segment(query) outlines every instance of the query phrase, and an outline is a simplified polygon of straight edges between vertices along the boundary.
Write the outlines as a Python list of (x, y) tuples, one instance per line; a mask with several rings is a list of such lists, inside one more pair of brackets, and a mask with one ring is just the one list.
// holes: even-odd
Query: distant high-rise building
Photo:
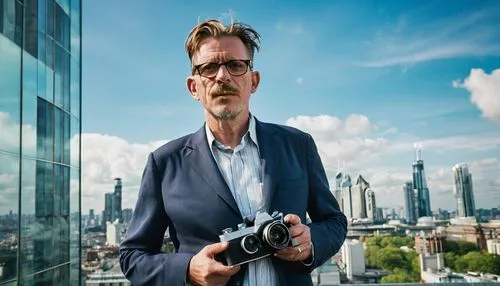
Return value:
[(335, 179), (335, 186), (334, 195), (339, 204), (339, 206), (342, 212), (344, 212), (344, 205), (342, 193), (341, 184), (343, 175), (341, 171), (337, 172)]
[(471, 217), (475, 216), (475, 203), (473, 191), (472, 175), (470, 174), (468, 166), (465, 164), (457, 164), (452, 168), (454, 180), (454, 192), (457, 202), (457, 217)]
[(114, 198), (114, 220), (118, 219), (121, 224), (123, 222), (122, 213), (122, 183), (121, 178), (115, 178), (116, 184), (115, 183)]
[(115, 182), (114, 192), (110, 193), (105, 193), (105, 205), (103, 213), (103, 225), (106, 225), (106, 222), (113, 222), (117, 220), (121, 223), (123, 222), (121, 201), (122, 203), (122, 183), (121, 178), (115, 178)]
[(109, 222), (114, 222), (115, 219), (114, 214), (114, 193), (105, 193), (105, 205), (103, 213), (103, 225), (106, 226), (106, 223)]
[(381, 221), (385, 220), (384, 209), (379, 207), (377, 207), (376, 210), (376, 221)]
[(421, 157), (421, 151), (417, 146), (416, 151), (416, 160), (412, 163), (413, 169), (413, 187), (416, 194), (417, 208), (417, 218), (424, 217), (431, 217), (432, 215), (430, 201), (430, 197), (429, 190), (427, 186), (425, 174), (424, 169), (424, 163)]
[(354, 218), (360, 219), (367, 218), (366, 205), (366, 196), (365, 192), (369, 187), (369, 183), (361, 176), (363, 175), (358, 175), (357, 179), (356, 180), (356, 184), (352, 189), (352, 202), (353, 208)]
[(132, 217), (133, 211), (131, 208), (126, 208), (122, 210), (122, 218), (124, 223), (127, 224), (130, 222)]
[(369, 187), (366, 191), (365, 195), (366, 197), (366, 210), (367, 218), (372, 221), (377, 221), (376, 206), (375, 194), (373, 190), (370, 188)]
[(95, 219), (95, 216), (94, 209), (90, 209), (89, 212), (89, 219)]
[(0, 285), (81, 285), (81, 189), (80, 185), (81, 165), (80, 155), (81, 137), (81, 0), (64, 1), (44, 0), (0, 0)]
[(343, 211), (348, 220), (354, 218), (355, 214), (354, 213), (353, 199), (351, 178), (349, 174), (345, 174), (342, 178), (340, 185), (341, 191), (342, 193)]
[(416, 222), (417, 215), (416, 208), (416, 194), (415, 194), (413, 186), (412, 181), (407, 181), (403, 186), (403, 190), (405, 201), (405, 208), (406, 212), (405, 213), (407, 222), (411, 224), (417, 223)]

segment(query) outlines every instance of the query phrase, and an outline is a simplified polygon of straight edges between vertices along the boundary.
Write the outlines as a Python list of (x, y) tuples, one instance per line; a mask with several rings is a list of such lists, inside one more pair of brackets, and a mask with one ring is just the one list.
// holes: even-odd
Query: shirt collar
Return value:
[[(258, 144), (256, 130), (256, 126), (255, 119), (251, 113), (250, 112), (249, 122), (249, 126), (247, 131), (243, 136), (244, 139), (249, 134), (250, 138), (252, 141), (257, 147), (258, 149)], [(216, 140), (213, 134), (208, 125), (209, 124), (205, 124), (205, 128), (207, 141), (210, 147), (211, 148), (213, 147), (212, 146)]]

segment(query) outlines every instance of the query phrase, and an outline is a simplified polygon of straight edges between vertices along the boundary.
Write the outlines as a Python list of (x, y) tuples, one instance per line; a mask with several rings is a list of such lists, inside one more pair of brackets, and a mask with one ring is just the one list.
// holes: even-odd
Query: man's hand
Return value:
[(194, 286), (222, 286), (226, 285), (232, 275), (236, 274), (240, 268), (239, 266), (226, 266), (214, 259), (214, 255), (225, 250), (229, 244), (222, 242), (205, 246), (200, 252), (193, 256), (190, 262), (189, 267), (188, 281)]
[(308, 226), (301, 223), (300, 216), (289, 214), (284, 217), (284, 221), (292, 225), (289, 229), (292, 238), (296, 241), (298, 245), (294, 247), (289, 247), (281, 250), (275, 253), (275, 256), (282, 259), (290, 261), (304, 261), (310, 259), (312, 255), (312, 247), (310, 230)]

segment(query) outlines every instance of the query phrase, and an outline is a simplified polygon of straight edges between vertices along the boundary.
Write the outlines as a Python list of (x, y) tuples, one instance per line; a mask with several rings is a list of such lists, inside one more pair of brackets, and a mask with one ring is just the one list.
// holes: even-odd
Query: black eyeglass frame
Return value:
[[(237, 59), (233, 59), (222, 63), (210, 62), (208, 62), (194, 66), (193, 67), (192, 73), (193, 75), (197, 74), (204, 77), (208, 78), (212, 78), (216, 75), (219, 70), (221, 66), (225, 66), (229, 73), (233, 76), (240, 76), (245, 74), (248, 70), (252, 71), (253, 66), (252, 65), (252, 60)], [(227, 66), (228, 63), (235, 62), (242, 62), (246, 64), (246, 68), (245, 71), (240, 74), (233, 74)], [(210, 64), (216, 64), (218, 65), (217, 72), (212, 76), (206, 76), (202, 75), (199, 69), (203, 66)]]

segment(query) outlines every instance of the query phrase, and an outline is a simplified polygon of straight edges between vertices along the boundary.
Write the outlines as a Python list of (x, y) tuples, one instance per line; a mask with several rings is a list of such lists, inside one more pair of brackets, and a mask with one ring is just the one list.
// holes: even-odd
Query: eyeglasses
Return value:
[(194, 66), (193, 69), (193, 75), (196, 71), (200, 75), (204, 77), (210, 78), (215, 77), (219, 70), (220, 66), (224, 65), (230, 74), (234, 76), (240, 76), (246, 73), (249, 67), (251, 68), (251, 60), (230, 60), (223, 63), (218, 63), (210, 62)]

